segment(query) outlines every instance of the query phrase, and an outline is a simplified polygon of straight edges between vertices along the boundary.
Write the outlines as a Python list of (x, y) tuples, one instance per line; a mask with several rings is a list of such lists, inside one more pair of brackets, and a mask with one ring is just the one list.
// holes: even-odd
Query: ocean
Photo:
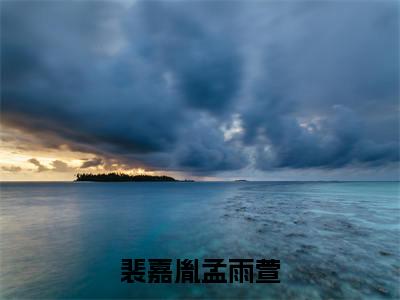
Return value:
[[(399, 182), (147, 182), (107, 183), (69, 182), (65, 183), (1, 183), (0, 242), (0, 298), (52, 298), (152, 298), (175, 299), (200, 298), (322, 299), (400, 299), (400, 215)], [(123, 258), (144, 258), (199, 259), (200, 265), (204, 258), (244, 258), (280, 260), (279, 283), (202, 283), (198, 284), (121, 282), (121, 262)]]

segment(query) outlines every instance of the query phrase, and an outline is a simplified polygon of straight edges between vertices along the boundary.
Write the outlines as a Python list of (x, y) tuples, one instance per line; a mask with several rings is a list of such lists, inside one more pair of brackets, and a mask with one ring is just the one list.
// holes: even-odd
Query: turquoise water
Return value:
[[(399, 298), (400, 262), (400, 214), (399, 183), (390, 182), (306, 183), (294, 182), (164, 183), (1, 183), (0, 294), (1, 298), (179, 298), (247, 298), (284, 299), (356, 299)], [(125, 257), (136, 258), (273, 258), (281, 260), (280, 284), (124, 284), (120, 282), (120, 260)]]

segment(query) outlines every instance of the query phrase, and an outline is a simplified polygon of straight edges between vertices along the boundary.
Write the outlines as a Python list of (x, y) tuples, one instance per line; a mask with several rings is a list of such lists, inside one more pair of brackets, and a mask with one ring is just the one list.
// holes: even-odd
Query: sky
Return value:
[(132, 174), (163, 174), (199, 180), (399, 180), (399, 1), (19, 1), (1, 1), (1, 133), (0, 158), (1, 180), (72, 180), (77, 172), (126, 172)]

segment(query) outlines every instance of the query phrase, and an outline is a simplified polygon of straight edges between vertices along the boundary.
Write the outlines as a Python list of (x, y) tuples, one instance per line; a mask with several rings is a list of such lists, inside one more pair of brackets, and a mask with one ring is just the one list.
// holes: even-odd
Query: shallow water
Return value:
[[(399, 284), (400, 276), (400, 214), (399, 183), (391, 182), (304, 183), (298, 182), (154, 183), (1, 183), (0, 298), (176, 298), (253, 298), (276, 299), (353, 299), (400, 298)], [(120, 260), (126, 258), (273, 258), (281, 260), (280, 284), (126, 284), (120, 282)]]

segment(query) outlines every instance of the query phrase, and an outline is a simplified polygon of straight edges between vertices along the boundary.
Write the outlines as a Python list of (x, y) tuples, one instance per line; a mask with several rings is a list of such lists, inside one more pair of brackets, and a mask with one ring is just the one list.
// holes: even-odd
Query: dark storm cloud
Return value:
[[(347, 166), (379, 166), (399, 161), (398, 54), (398, 2), (311, 3), (271, 2), (133, 2), (109, 2), (87, 1), (74, 2), (2, 1), (1, 29), (2, 122), (43, 137), (43, 147), (56, 147), (66, 143), (70, 149), (97, 154), (97, 160), (83, 162), (82, 168), (99, 165), (112, 159), (127, 165), (205, 173), (239, 169), (249, 165), (262, 170), (281, 168), (297, 169), (310, 168), (339, 168)], [(221, 128), (232, 128), (235, 115), (240, 125), (232, 136)], [(59, 170), (69, 167), (57, 163)]]
[(240, 149), (239, 145), (235, 145), (235, 141), (225, 141), (223, 136), (221, 136), (217, 120), (202, 117), (196, 123), (190, 126), (183, 135), (183, 139), (187, 142), (180, 144), (176, 153), (177, 163), (182, 168), (191, 170), (195, 170), (200, 173), (208, 173), (216, 170), (225, 171), (239, 169), (247, 165), (248, 159)]
[(231, 17), (238, 9), (237, 4), (227, 6), (220, 3), (212, 3), (204, 4), (199, 2), (185, 3), (151, 2), (137, 8), (141, 24), (132, 24), (144, 29), (137, 33), (141, 39), (142, 46), (146, 52), (145, 56), (152, 62), (157, 61), (161, 68), (165, 68), (171, 78), (173, 87), (184, 103), (191, 107), (205, 110), (212, 113), (221, 113), (226, 109), (230, 107), (240, 87), (242, 72), (242, 59), (238, 50), (234, 33), (235, 24)]
[[(316, 6), (309, 10), (301, 12), (296, 18), (289, 14), (292, 22), (285, 22), (285, 16), (276, 24), (274, 32), (280, 39), (273, 39), (273, 47), (267, 52), (260, 55), (260, 63), (265, 67), (265, 71), (255, 78), (250, 96), (253, 102), (243, 113), (247, 143), (257, 145), (256, 162), (261, 169), (279, 168), (283, 167), (294, 168), (320, 167), (335, 168), (351, 164), (378, 164), (399, 161), (398, 84), (398, 11), (391, 9), (394, 3), (375, 4), (369, 3), (355, 4), (331, 3)], [(296, 26), (296, 33), (291, 29)]]

